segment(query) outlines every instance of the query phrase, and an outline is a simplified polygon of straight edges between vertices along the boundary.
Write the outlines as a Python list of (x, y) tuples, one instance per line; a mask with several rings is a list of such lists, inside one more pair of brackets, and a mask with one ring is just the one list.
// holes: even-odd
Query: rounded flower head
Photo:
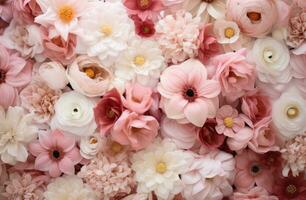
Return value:
[(143, 20), (145, 21), (141, 20), (138, 16), (132, 16), (132, 18), (134, 22), (135, 28), (135, 32), (136, 32), (138, 36), (147, 38), (152, 36), (154, 35), (156, 31), (155, 29), (155, 25), (153, 21), (149, 19)]
[(81, 138), (80, 141), (80, 153), (82, 156), (83, 157), (87, 159), (91, 159), (95, 157), (95, 156), (100, 150), (101, 144), (102, 146), (102, 141), (100, 135), (99, 137), (98, 133), (96, 133), (90, 136), (86, 136)]
[(182, 123), (191, 123), (199, 127), (202, 127), (208, 117), (214, 117), (219, 105), (218, 96), (220, 92), (220, 86), (217, 81), (211, 80), (207, 80), (207, 72), (205, 67), (198, 60), (190, 59), (181, 64), (168, 67), (161, 76), (159, 85), (158, 86), (158, 90), (162, 97), (162, 106), (168, 118), (177, 120)]
[(191, 160), (192, 156), (186, 152), (177, 149), (176, 145), (171, 141), (166, 139), (162, 141), (160, 139), (156, 139), (154, 143), (147, 148), (134, 154), (132, 158), (132, 168), (135, 172), (135, 178), (138, 184), (137, 191), (139, 193), (147, 193), (154, 192), (158, 198), (164, 199), (168, 199), (172, 197), (180, 192), (182, 188), (182, 183), (179, 177), (179, 175), (186, 171)]
[(214, 33), (215, 33), (217, 37), (217, 41), (222, 44), (228, 44), (236, 42), (239, 38), (239, 36), (240, 30), (238, 26), (235, 22), (222, 20), (218, 20), (214, 22)]
[(61, 95), (61, 96), (55, 104), (55, 114), (52, 119), (50, 125), (52, 129), (59, 129), (73, 134), (78, 136), (82, 136), (91, 135), (95, 130), (97, 126), (94, 119), (94, 114), (93, 109), (95, 104), (94, 100), (86, 98), (86, 97), (76, 92), (72, 91), (73, 92), (67, 92)]

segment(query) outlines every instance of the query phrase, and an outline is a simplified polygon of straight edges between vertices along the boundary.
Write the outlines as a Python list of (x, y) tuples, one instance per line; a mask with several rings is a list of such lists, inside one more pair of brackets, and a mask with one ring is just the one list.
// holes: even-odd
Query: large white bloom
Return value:
[(273, 122), (283, 136), (287, 138), (292, 138), (298, 135), (303, 134), (306, 129), (306, 103), (305, 98), (304, 100), (296, 89), (292, 88), (282, 94), (279, 99), (278, 99), (273, 103), (272, 112), (272, 118)]
[(80, 136), (87, 136), (92, 134), (95, 130), (97, 126), (94, 119), (93, 107), (94, 109), (95, 104), (94, 100), (88, 98), (76, 92), (72, 91), (63, 94), (58, 100), (55, 105), (55, 114), (52, 119), (50, 125), (52, 129), (58, 129)]
[(46, 200), (96, 200), (97, 198), (95, 194), (91, 188), (83, 183), (82, 179), (74, 175), (70, 176), (65, 176), (56, 178), (56, 179), (47, 186), (47, 190), (45, 191), (44, 196)]
[(258, 73), (258, 77), (262, 82), (271, 83), (286, 83), (291, 80), (292, 76), (289, 66), (290, 56), (288, 49), (283, 43), (270, 37), (265, 38), (256, 40), (251, 53), (251, 58), (256, 64), (256, 68)]
[(5, 163), (13, 165), (18, 161), (25, 162), (28, 156), (28, 151), (27, 153), (26, 145), (34, 139), (36, 138), (37, 134), (37, 130), (36, 126), (32, 125), (32, 114), (24, 114), (23, 108), (19, 107), (9, 107), (6, 114), (4, 108), (0, 106), (0, 148), (1, 160)]
[(103, 63), (104, 64), (112, 64), (122, 51), (127, 48), (127, 43), (130, 38), (134, 34), (133, 30), (134, 30), (133, 24), (131, 20), (128, 16), (125, 8), (121, 2), (99, 2), (81, 19), (80, 26), (83, 31), (79, 34), (80, 40), (78, 41), (77, 50), (80, 53), (86, 53), (90, 56), (98, 56)]
[(180, 174), (186, 171), (192, 158), (191, 154), (177, 149), (176, 145), (171, 141), (166, 139), (162, 141), (160, 139), (156, 139), (154, 143), (147, 148), (134, 154), (132, 161), (132, 168), (136, 173), (135, 178), (138, 183), (137, 193), (149, 193), (153, 191), (159, 199), (164, 200), (171, 199), (174, 195), (179, 193), (182, 189), (182, 183), (179, 177)]

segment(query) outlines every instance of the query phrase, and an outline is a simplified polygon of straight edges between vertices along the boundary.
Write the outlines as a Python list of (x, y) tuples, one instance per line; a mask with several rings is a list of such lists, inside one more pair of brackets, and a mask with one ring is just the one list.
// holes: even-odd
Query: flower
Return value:
[(281, 149), (282, 157), (285, 161), (285, 165), (283, 169), (283, 176), (288, 176), (290, 170), (293, 176), (298, 176), (300, 172), (304, 172), (306, 168), (306, 136), (305, 134), (303, 135), (297, 136), (294, 138), (286, 142), (283, 148)]
[(127, 110), (122, 113), (122, 114), (115, 124), (111, 133), (112, 138), (117, 142), (123, 145), (129, 145), (135, 150), (139, 150), (144, 148), (148, 146), (154, 139), (158, 135), (159, 123), (154, 117), (150, 116), (140, 115), (134, 112)]
[(112, 72), (104, 66), (100, 64), (98, 60), (94, 58), (91, 58), (87, 56), (78, 56), (75, 60), (67, 69), (66, 74), (69, 81), (74, 90), (80, 93), (89, 97), (94, 97), (103, 95), (110, 89), (113, 76)]
[(146, 38), (151, 37), (155, 34), (156, 30), (155, 29), (155, 25), (153, 21), (149, 19), (143, 20), (142, 20), (136, 15), (137, 16), (133, 16), (132, 18), (134, 22), (135, 28), (135, 32), (136, 32), (138, 36)]
[(0, 66), (0, 106), (7, 108), (12, 105), (16, 104), (18, 97), (18, 89), (19, 89), (27, 85), (31, 80), (31, 73), (32, 63), (26, 61), (18, 56), (18, 54), (10, 52), (2, 46), (0, 44), (0, 61), (1, 59)]
[(288, 49), (284, 44), (270, 37), (265, 38), (256, 40), (251, 53), (252, 59), (256, 64), (256, 68), (258, 73), (258, 78), (262, 81), (268, 83), (286, 83), (290, 81), (292, 76), (289, 66), (290, 57)]
[(245, 55), (246, 54), (245, 49), (243, 49), (236, 52), (231, 52), (224, 54), (222, 54), (212, 58), (208, 66), (208, 70), (213, 72), (213, 77), (220, 82), (222, 91), (222, 95), (229, 99), (229, 100), (233, 101), (244, 95), (247, 92), (254, 89), (255, 79), (256, 75), (255, 74), (255, 67), (247, 62)]
[(290, 13), (294, 16), (291, 16), (289, 21), (288, 32), (287, 30), (288, 35), (286, 39), (287, 44), (292, 47), (295, 48), (299, 47), (305, 40), (306, 42), (306, 34), (305, 36), (306, 28), (306, 24), (305, 26), (306, 20), (306, 13), (304, 9), (298, 8), (293, 10), (294, 6), (293, 7)]
[(126, 87), (126, 98), (123, 98), (123, 104), (124, 106), (132, 111), (137, 113), (142, 114), (149, 110), (153, 103), (152, 93), (153, 93), (152, 89), (141, 85), (136, 83), (137, 84), (130, 85), (132, 84), (127, 84)]
[(47, 190), (44, 192), (44, 196), (46, 200), (84, 200), (82, 199), (91, 200), (97, 200), (97, 198), (94, 193), (90, 187), (83, 183), (82, 179), (81, 179), (74, 175), (70, 175), (72, 176), (67, 176), (59, 177), (55, 179), (47, 186)]
[(229, 199), (234, 200), (277, 200), (279, 199), (275, 196), (269, 195), (269, 194), (265, 189), (261, 187), (255, 186), (245, 193), (239, 192), (235, 192), (231, 198)]
[(87, 1), (77, 0), (68, 0), (64, 2), (60, 0), (41, 0), (37, 2), (42, 10), (42, 14), (37, 16), (35, 19), (35, 22), (45, 27), (54, 26), (56, 30), (65, 41), (67, 41), (69, 33), (76, 33), (78, 30), (79, 20), (82, 15), (86, 13), (88, 5)]
[(72, 91), (71, 92), (67, 92), (61, 95), (61, 96), (55, 104), (55, 114), (52, 119), (50, 125), (52, 129), (59, 129), (73, 134), (79, 136), (87, 136), (92, 134), (95, 130), (97, 126), (94, 119), (94, 114), (93, 110), (95, 103), (93, 99), (89, 99), (82, 95), (76, 92)]
[(160, 19), (156, 25), (156, 33), (158, 37), (157, 43), (158, 42), (167, 63), (172, 63), (177, 64), (186, 60), (186, 59), (196, 57), (198, 49), (197, 39), (200, 33), (200, 18), (198, 17), (193, 18), (191, 14), (187, 12), (180, 11), (173, 15), (166, 15), (164, 18)]
[(228, 44), (236, 42), (239, 38), (240, 30), (238, 26), (235, 22), (231, 21), (222, 20), (218, 20), (214, 22), (214, 33), (215, 33), (217, 37), (217, 41), (222, 44)]
[(98, 154), (96, 158), (92, 159), (88, 165), (84, 165), (78, 175), (80, 177), (94, 190), (95, 194), (100, 198), (97, 199), (111, 199), (119, 194), (126, 194), (124, 195), (130, 194), (134, 185), (135, 185), (133, 177), (133, 172), (129, 165), (127, 161), (116, 162), (112, 162), (107, 159), (103, 154)]
[(116, 76), (122, 79), (127, 80), (132, 80), (137, 77), (142, 77), (148, 80), (148, 75), (158, 79), (160, 75), (160, 71), (164, 68), (164, 59), (162, 53), (157, 44), (157, 43), (149, 40), (139, 39), (134, 39), (130, 44), (126, 51), (123, 52), (122, 57), (121, 55), (116, 63), (116, 68), (115, 72)]
[(36, 0), (25, 0), (27, 1), (19, 0), (13, 0), (11, 6), (12, 4), (12, 9), (14, 18), (18, 21), (20, 22), (24, 22), (28, 24), (33, 24), (34, 22), (34, 18), (42, 13), (41, 9)]
[(102, 144), (102, 142), (100, 136), (96, 133), (90, 136), (86, 136), (81, 138), (80, 141), (80, 152), (81, 156), (87, 159), (93, 159), (95, 156), (99, 151)]
[(183, 192), (183, 196), (188, 200), (215, 200), (222, 199), (222, 197), (227, 196), (231, 194), (233, 190), (231, 185), (233, 181), (234, 175), (235, 165), (235, 161), (232, 155), (221, 151), (213, 151), (203, 156), (195, 155), (193, 160), (190, 166), (186, 172), (182, 174), (182, 180), (185, 185)]
[(247, 147), (250, 141), (253, 137), (254, 133), (254, 130), (248, 127), (243, 127), (245, 128), (241, 128), (238, 132), (237, 131), (233, 137), (227, 138), (226, 142), (230, 150), (234, 151), (238, 151), (243, 149)]
[(21, 106), (28, 110), (30, 112), (34, 114), (34, 118), (36, 122), (43, 123), (49, 122), (55, 111), (54, 110), (54, 106), (55, 102), (60, 98), (61, 92), (60, 90), (53, 90), (50, 88), (45, 84), (41, 82), (36, 82), (29, 85), (21, 91), (20, 96), (21, 102)]
[(216, 129), (217, 133), (222, 134), (229, 137), (234, 137), (235, 133), (239, 131), (246, 126), (243, 118), (240, 113), (239, 115), (238, 112), (238, 111), (229, 105), (223, 105), (217, 112), (216, 118), (217, 124)]
[(181, 64), (168, 67), (162, 74), (160, 78), (160, 82), (157, 88), (162, 97), (162, 107), (168, 118), (177, 120), (181, 123), (191, 123), (199, 127), (202, 127), (208, 117), (214, 117), (219, 106), (218, 95), (220, 92), (220, 86), (218, 82), (213, 80), (207, 80), (207, 72), (205, 67), (198, 60), (190, 59)]
[(151, 193), (153, 190), (157, 197), (163, 199), (167, 199), (179, 193), (182, 189), (182, 183), (178, 175), (181, 174), (187, 170), (190, 161), (192, 161), (192, 156), (188, 153), (181, 150), (178, 150), (175, 144), (169, 140), (165, 139), (161, 141), (160, 139), (156, 139), (150, 146), (145, 149), (134, 154), (132, 158), (132, 168), (135, 172), (135, 179), (138, 183), (137, 192), (140, 193)]
[(294, 89), (289, 89), (282, 94), (273, 104), (272, 109), (272, 119), (274, 124), (283, 137), (288, 138), (292, 138), (298, 135), (303, 133), (306, 129), (305, 118), (306, 120), (306, 103), (304, 99), (300, 96), (299, 92)]
[(284, 21), (288, 15), (289, 11), (289, 6), (285, 3), (281, 1), (267, 0), (253, 0), (249, 1), (239, 0), (229, 0), (227, 3), (227, 10), (226, 15), (228, 19), (236, 22), (240, 28), (240, 29), (245, 35), (253, 37), (262, 37), (268, 34), (272, 30), (273, 26), (280, 22)]
[(37, 127), (32, 124), (32, 114), (25, 114), (23, 108), (19, 107), (9, 107), (5, 113), (4, 108), (0, 106), (0, 150), (1, 160), (5, 163), (13, 165), (17, 163), (17, 161), (21, 162), (25, 162), (28, 156), (26, 145), (37, 137)]
[(65, 74), (65, 69), (60, 63), (56, 62), (46, 62), (41, 64), (38, 70), (38, 73), (40, 77), (48, 86), (50, 88), (54, 90), (57, 90), (64, 89), (68, 83), (68, 80)]
[(66, 135), (62, 132), (55, 129), (54, 131), (46, 133), (39, 133), (39, 140), (30, 144), (29, 147), (29, 151), (36, 157), (35, 162), (35, 169), (42, 171), (50, 172), (49, 173), (51, 177), (58, 177), (63, 173), (73, 175), (75, 171), (74, 166), (75, 165), (80, 162), (82, 158), (77, 147), (76, 148), (76, 143), (74, 137)]
[(7, 22), (10, 22), (13, 16), (12, 15), (12, 10), (11, 3), (14, 1), (10, 0), (6, 0), (2, 2), (1, 1), (0, 8), (0, 18)]
[(100, 130), (100, 134), (104, 135), (108, 134), (115, 123), (121, 115), (123, 111), (123, 106), (121, 101), (121, 97), (118, 91), (114, 88), (105, 94), (102, 98), (97, 104), (94, 108), (94, 114), (95, 120)]

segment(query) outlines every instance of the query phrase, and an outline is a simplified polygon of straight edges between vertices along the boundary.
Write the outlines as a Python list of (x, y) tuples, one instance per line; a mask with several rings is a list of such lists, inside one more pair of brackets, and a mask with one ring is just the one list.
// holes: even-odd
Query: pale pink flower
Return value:
[(102, 136), (101, 139), (101, 145), (100, 152), (102, 152), (105, 157), (111, 162), (120, 162), (124, 160), (129, 160), (129, 157), (132, 152), (131, 150), (132, 150), (130, 146), (122, 145), (115, 141), (109, 136)]
[(245, 123), (243, 118), (242, 118), (241, 114), (239, 114), (237, 110), (229, 105), (224, 105), (219, 109), (217, 113), (216, 118), (217, 123), (216, 130), (219, 134), (223, 134), (226, 136), (230, 137), (234, 137), (236, 132), (237, 132), (243, 128), (245, 127)]
[(235, 192), (230, 198), (230, 200), (277, 200), (279, 199), (275, 196), (270, 195), (263, 187), (261, 187), (256, 186), (252, 188), (245, 193), (239, 192)]
[(12, 7), (14, 19), (15, 19), (22, 23), (33, 24), (34, 22), (34, 18), (42, 13), (41, 9), (37, 2), (37, 0), (14, 0), (12, 3)]
[(297, 48), (302, 45), (302, 43), (306, 41), (306, 8), (301, 8), (294, 4), (292, 4), (291, 9), (291, 15), (289, 21), (289, 23), (287, 29), (288, 36), (287, 39), (287, 44), (292, 47), (295, 48)]
[(29, 144), (29, 151), (36, 157), (35, 164), (35, 168), (41, 171), (49, 172), (50, 176), (55, 177), (59, 176), (63, 173), (71, 175), (75, 173), (75, 169), (74, 166), (82, 160), (79, 150), (76, 146), (76, 142), (74, 137), (66, 135), (58, 130), (53, 131), (48, 133), (39, 133), (39, 141)]
[(254, 133), (254, 130), (248, 127), (245, 127), (241, 129), (232, 137), (227, 139), (226, 141), (228, 146), (230, 150), (234, 151), (238, 151), (243, 149), (246, 148), (249, 142), (253, 137)]
[(191, 123), (199, 127), (202, 127), (208, 117), (214, 117), (219, 106), (218, 96), (220, 92), (220, 86), (218, 82), (214, 80), (207, 80), (207, 71), (204, 65), (198, 60), (190, 59), (181, 64), (168, 67), (162, 74), (160, 78), (160, 82), (157, 88), (162, 97), (161, 105), (168, 118), (177, 120), (181, 123)]
[(294, 78), (301, 79), (305, 79), (306, 77), (306, 67), (305, 69), (306, 61), (306, 54), (300, 55), (291, 54), (290, 57), (290, 62), (289, 64), (292, 69), (292, 75)]
[(11, 5), (13, 1), (14, 0), (3, 0), (2, 2), (1, 0), (0, 7), (0, 18), (7, 22), (11, 22), (9, 21), (11, 20), (13, 16), (12, 15), (12, 9)]
[(113, 140), (123, 145), (130, 145), (132, 149), (137, 150), (143, 149), (149, 145), (154, 139), (158, 135), (159, 123), (154, 117), (150, 116), (140, 115), (134, 112), (127, 110), (122, 113), (122, 114), (115, 124), (111, 133)]

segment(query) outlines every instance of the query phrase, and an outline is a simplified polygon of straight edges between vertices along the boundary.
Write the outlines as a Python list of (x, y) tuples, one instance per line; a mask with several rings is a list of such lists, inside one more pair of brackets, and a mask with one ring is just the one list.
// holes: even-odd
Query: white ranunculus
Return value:
[(303, 134), (306, 129), (306, 101), (302, 98), (297, 90), (293, 89), (289, 89), (289, 90), (285, 92), (273, 103), (272, 112), (272, 116), (273, 122), (283, 136), (287, 138), (292, 138), (300, 134)]
[(290, 81), (292, 77), (291, 71), (289, 66), (290, 56), (289, 51), (285, 44), (281, 42), (270, 37), (265, 37), (267, 38), (257, 39), (255, 42), (251, 53), (251, 57), (252, 61), (256, 63), (256, 67), (258, 74), (258, 78), (263, 82), (276, 84), (274, 83), (286, 83)]
[(68, 92), (63, 94), (58, 100), (55, 105), (55, 114), (52, 119), (50, 125), (52, 129), (59, 129), (70, 133), (75, 135), (82, 136), (87, 136), (93, 134), (97, 126), (95, 122), (93, 109), (95, 105), (95, 101), (84, 96), (76, 92), (72, 91), (73, 92)]
[(91, 159), (99, 152), (101, 144), (101, 139), (98, 133), (96, 133), (90, 136), (82, 137), (80, 141), (80, 153), (82, 156), (83, 157), (87, 159)]
[(6, 114), (4, 108), (0, 106), (0, 150), (1, 160), (5, 163), (13, 165), (18, 162), (24, 162), (27, 160), (28, 154), (26, 147), (28, 143), (37, 138), (37, 127), (32, 124), (32, 114), (24, 114), (23, 108), (19, 107), (9, 107)]
[(65, 69), (60, 63), (56, 62), (45, 62), (47, 63), (43, 63), (39, 68), (38, 72), (43, 81), (52, 89), (55, 90), (63, 89), (68, 83), (69, 82), (67, 78), (65, 73)]

